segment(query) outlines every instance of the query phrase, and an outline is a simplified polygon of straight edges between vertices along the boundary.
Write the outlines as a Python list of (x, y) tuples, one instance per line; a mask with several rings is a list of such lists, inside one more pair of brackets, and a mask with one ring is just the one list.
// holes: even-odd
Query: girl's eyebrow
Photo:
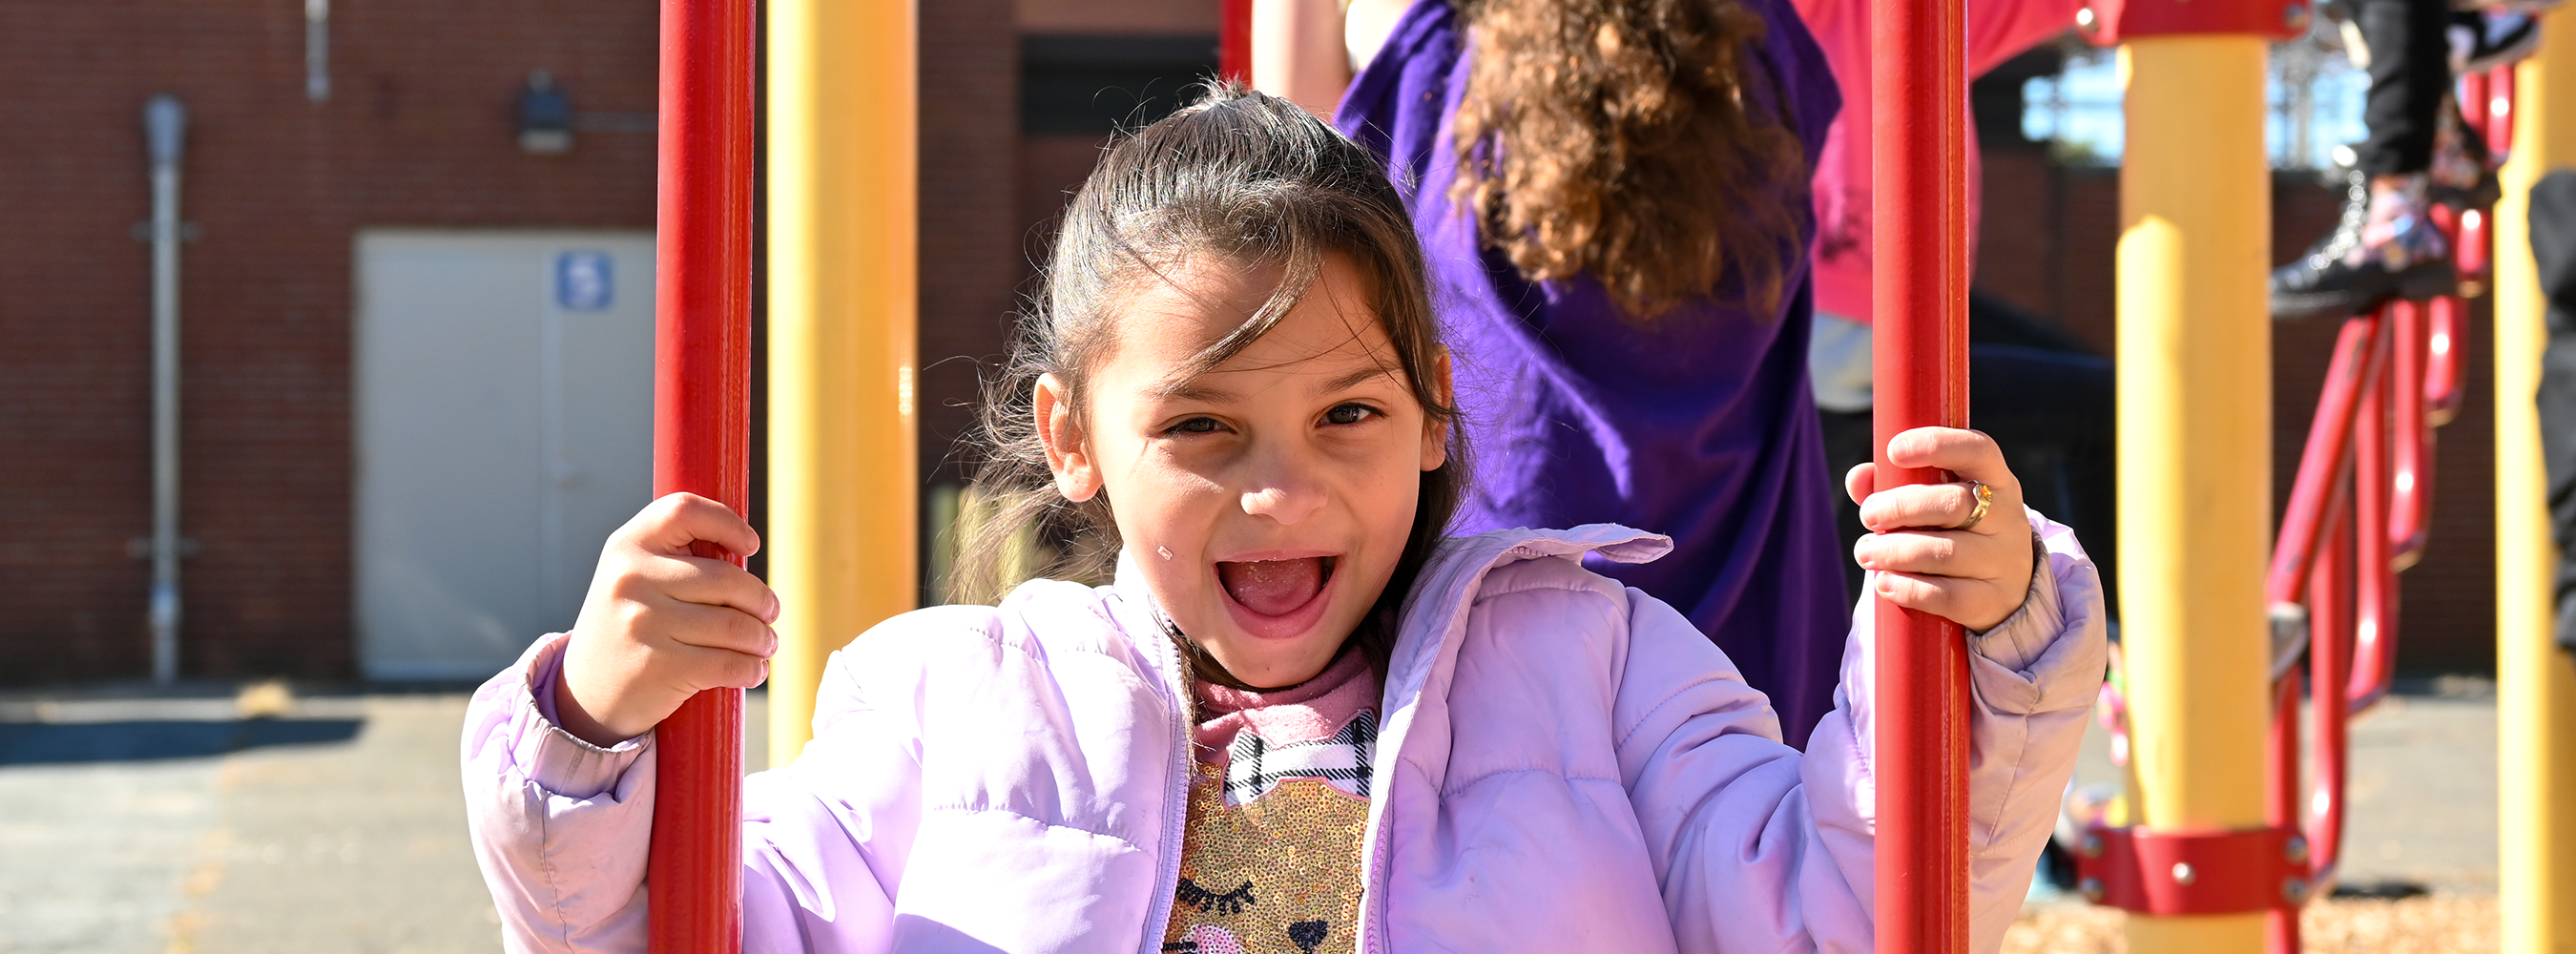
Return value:
[(1208, 385), (1204, 381), (1204, 374), (1161, 384), (1148, 389), (1148, 396), (1157, 400), (1173, 400), (1215, 402), (1229, 401), (1237, 396), (1234, 392)]
[(1328, 392), (1336, 392), (1350, 389), (1373, 378), (1382, 377), (1388, 378), (1392, 383), (1398, 383), (1394, 370), (1379, 364), (1372, 364), (1328, 381), (1324, 389)]
[[(1146, 392), (1152, 399), (1217, 402), (1229, 401), (1238, 397), (1235, 392), (1207, 384), (1205, 374), (1154, 386)], [(1322, 390), (1328, 393), (1348, 390), (1372, 379), (1383, 377), (1400, 384), (1394, 370), (1383, 365), (1371, 364), (1327, 381)]]

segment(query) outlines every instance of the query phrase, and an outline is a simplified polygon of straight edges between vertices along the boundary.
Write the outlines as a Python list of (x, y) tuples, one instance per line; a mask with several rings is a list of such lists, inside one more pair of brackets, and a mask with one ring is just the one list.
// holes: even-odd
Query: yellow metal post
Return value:
[[(2123, 231), (2117, 247), (2117, 359), (2120, 555), (2124, 641), (2140, 802), (2132, 819), (2157, 830), (2262, 827), (2268, 669), (2265, 582), (2270, 521), (2270, 327), (2266, 303), (2270, 194), (2264, 131), (2265, 43), (2252, 36), (2183, 35), (2140, 38), (2119, 48), (2127, 118), (2121, 189)], [(2129, 949), (2143, 954), (2252, 954), (2263, 947), (2263, 915), (2128, 918)]]
[(2495, 210), (2495, 284), (2498, 710), (2501, 949), (2508, 954), (2558, 954), (2576, 950), (2576, 779), (2576, 666), (2552, 643), (2554, 546), (2551, 538), (2535, 401), (2545, 340), (2544, 304), (2529, 243), (2528, 191), (2547, 171), (2576, 163), (2576, 36), (2565, 31), (2576, 23), (2553, 17), (2538, 53), (2518, 68), (2513, 153), (2503, 173), (2503, 197)]
[(915, 14), (912, 0), (771, 0), (765, 3), (767, 55), (769, 580), (782, 601), (779, 651), (772, 664), (768, 712), (771, 763), (789, 764), (808, 742), (817, 686), (829, 653), (887, 616), (913, 608), (917, 600), (916, 275), (916, 91)]

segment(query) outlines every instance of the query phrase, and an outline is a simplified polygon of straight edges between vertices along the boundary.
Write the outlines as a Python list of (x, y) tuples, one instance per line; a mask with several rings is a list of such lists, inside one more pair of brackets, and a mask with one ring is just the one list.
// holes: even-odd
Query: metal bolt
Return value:
[(2078, 885), (2078, 891), (2091, 903), (2101, 903), (2105, 895), (2104, 884), (2099, 878), (2087, 878), (2081, 880)]
[(2104, 841), (2100, 835), (2095, 833), (2086, 833), (2078, 845), (2078, 852), (2082, 857), (2090, 859), (2100, 857), (2105, 849)]
[(2295, 877), (2285, 879), (2282, 890), (2283, 896), (2288, 903), (2295, 906), (2304, 904), (2310, 894), (2310, 886), (2305, 880)]
[(2173, 865), (2171, 872), (2174, 881), (2178, 884), (2188, 886), (2196, 882), (2196, 872), (2188, 862), (2178, 862)]
[(2285, 859), (2292, 864), (2306, 864), (2311, 856), (2308, 841), (2304, 836), (2292, 835), (2285, 841)]
[(2076, 14), (2076, 23), (2079, 28), (2089, 32), (2097, 30), (2098, 18), (2094, 10), (2088, 6), (2078, 10)]
[(2304, 3), (2292, 3), (2284, 7), (2284, 23), (2289, 30), (2304, 32), (2310, 24), (2311, 8)]

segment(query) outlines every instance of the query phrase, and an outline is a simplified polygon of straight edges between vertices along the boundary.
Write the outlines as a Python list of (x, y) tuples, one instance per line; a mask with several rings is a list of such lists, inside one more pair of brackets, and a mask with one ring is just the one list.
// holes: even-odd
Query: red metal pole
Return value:
[(1219, 76), (1225, 80), (1249, 85), (1252, 80), (1252, 0), (1218, 0), (1220, 5), (1219, 62)]
[[(1951, 479), (1937, 470), (1897, 470), (1887, 461), (1887, 444), (1898, 433), (1921, 426), (1968, 426), (1966, 306), (1970, 275), (1966, 177), (1966, 83), (1963, 0), (1871, 0), (1872, 91), (1876, 128), (1874, 147), (1874, 435), (1877, 489)], [(1962, 631), (1947, 620), (1881, 603), (1876, 610), (1876, 950), (1884, 954), (1965, 952), (1969, 937), (1966, 849), (1967, 659)]]
[[(744, 512), (747, 506), (755, 36), (753, 0), (661, 0), (657, 232), (654, 493), (696, 492)], [(742, 692), (726, 689), (701, 692), (656, 728), (658, 776), (648, 874), (651, 949), (659, 954), (738, 952), (741, 934), (741, 858)], [(703, 555), (743, 558), (702, 549)]]

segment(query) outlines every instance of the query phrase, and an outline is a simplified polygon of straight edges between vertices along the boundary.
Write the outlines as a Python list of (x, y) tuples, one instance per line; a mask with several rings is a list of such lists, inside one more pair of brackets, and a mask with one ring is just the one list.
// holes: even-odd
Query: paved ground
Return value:
[[(476, 952), (496, 950), (496, 920), (466, 845), (455, 748), (465, 702), (461, 692), (283, 695), (224, 686), (167, 694), (99, 690), (59, 696), (0, 696), (0, 952), (56, 954), (351, 952)], [(2492, 903), (2496, 852), (2493, 701), (2472, 684), (2462, 693), (2400, 697), (2356, 725), (2348, 884), (2406, 879), (2472, 906)], [(2097, 733), (2079, 777), (2115, 779)], [(766, 764), (761, 732), (753, 731), (748, 765)], [(756, 693), (747, 716), (758, 727), (766, 708)], [(2061, 950), (2033, 935), (2020, 950)], [(244, 706), (272, 717), (243, 719)]]
[[(229, 687), (202, 687), (195, 694), (0, 699), (0, 952), (55, 954), (276, 954), (282, 952), (418, 954), (497, 951), (497, 920), (466, 843), (456, 752), (466, 696), (458, 692), (321, 696), (287, 700), (272, 718), (244, 719)], [(755, 732), (749, 764), (765, 764), (765, 745)], [(759, 726), (766, 710), (756, 693), (747, 716)]]

